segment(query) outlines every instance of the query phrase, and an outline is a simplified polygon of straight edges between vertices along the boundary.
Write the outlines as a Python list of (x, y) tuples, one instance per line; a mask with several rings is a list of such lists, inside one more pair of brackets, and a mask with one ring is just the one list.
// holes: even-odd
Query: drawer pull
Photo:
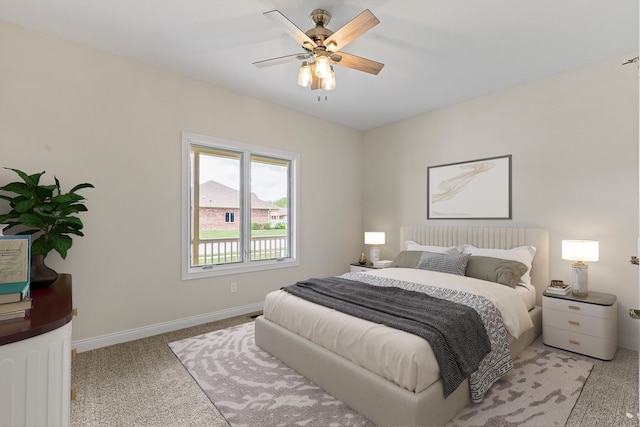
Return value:
[(572, 344), (576, 345), (580, 345), (580, 342), (575, 340), (569, 340), (569, 343)]
[(571, 325), (578, 326), (580, 325), (580, 322), (575, 321), (571, 321), (571, 320), (567, 322)]
[(569, 305), (568, 308), (574, 310), (580, 310), (580, 307), (579, 306)]

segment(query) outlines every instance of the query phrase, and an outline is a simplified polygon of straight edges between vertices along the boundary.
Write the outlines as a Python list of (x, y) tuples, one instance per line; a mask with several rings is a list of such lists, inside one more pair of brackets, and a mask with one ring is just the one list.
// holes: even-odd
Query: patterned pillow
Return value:
[(471, 254), (440, 254), (424, 252), (420, 262), (416, 268), (458, 275), (465, 275), (466, 267)]

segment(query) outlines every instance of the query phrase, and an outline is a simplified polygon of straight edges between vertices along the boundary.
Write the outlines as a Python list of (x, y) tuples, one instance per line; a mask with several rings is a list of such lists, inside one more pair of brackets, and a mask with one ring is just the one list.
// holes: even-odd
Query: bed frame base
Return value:
[[(441, 379), (420, 393), (413, 393), (341, 357), (262, 317), (258, 317), (255, 322), (255, 337), (257, 345), (276, 357), (305, 377), (373, 422), (377, 425), (396, 425), (411, 426), (444, 425), (470, 402), (468, 381), (464, 381), (447, 399), (443, 398), (443, 387)], [(514, 357), (541, 334), (541, 309), (536, 307), (531, 312), (535, 327), (511, 345)]]

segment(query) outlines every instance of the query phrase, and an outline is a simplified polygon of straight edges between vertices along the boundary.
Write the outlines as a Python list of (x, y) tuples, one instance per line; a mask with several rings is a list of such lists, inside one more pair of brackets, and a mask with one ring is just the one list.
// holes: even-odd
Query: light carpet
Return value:
[[(254, 322), (243, 324), (167, 344), (208, 397), (232, 426), (248, 425), (275, 426), (299, 425), (346, 426), (372, 426), (369, 421), (257, 346), (254, 341)], [(450, 422), (448, 426), (545, 426), (564, 425), (592, 368), (592, 363), (546, 350), (529, 347), (514, 360), (514, 370), (495, 384), (481, 403), (468, 406)]]
[(564, 426), (594, 365), (590, 362), (550, 351), (528, 347), (515, 359), (513, 371), (496, 381), (481, 403), (471, 404), (465, 408), (449, 423), (447, 427), (462, 426)]
[(254, 322), (244, 324), (167, 344), (231, 426), (374, 426), (369, 421), (343, 403), (324, 391), (265, 351), (256, 346), (254, 340)]

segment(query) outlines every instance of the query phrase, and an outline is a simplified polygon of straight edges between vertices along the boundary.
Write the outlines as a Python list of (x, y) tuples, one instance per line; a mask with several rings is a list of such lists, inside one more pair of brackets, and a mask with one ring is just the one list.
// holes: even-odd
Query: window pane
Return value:
[(183, 132), (183, 168), (182, 279), (191, 279), (299, 266), (300, 240), (295, 216), (299, 210), (297, 194), (299, 174), (299, 155), (295, 153)]
[(199, 266), (242, 262), (241, 225), (241, 213), (242, 200), (240, 191), (242, 164), (242, 154), (220, 150), (194, 147), (192, 168), (194, 180), (193, 186), (192, 237), (193, 245), (192, 249), (191, 266)]
[(261, 156), (251, 155), (251, 260), (263, 260), (289, 258), (290, 238), (289, 229), (287, 225), (289, 221), (290, 176), (290, 161)]

